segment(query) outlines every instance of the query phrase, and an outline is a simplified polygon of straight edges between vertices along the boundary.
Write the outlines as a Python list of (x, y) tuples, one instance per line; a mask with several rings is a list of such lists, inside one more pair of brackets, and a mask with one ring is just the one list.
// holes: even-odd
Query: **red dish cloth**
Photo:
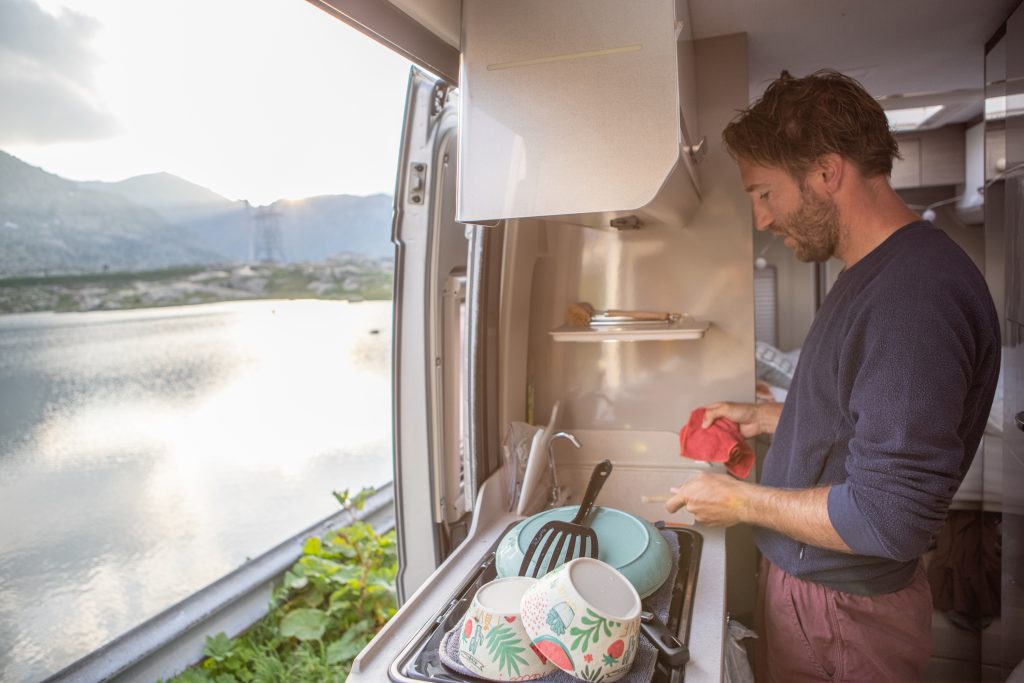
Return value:
[(755, 462), (754, 452), (741, 435), (738, 424), (730, 419), (719, 418), (706, 429), (701, 427), (705, 413), (705, 408), (698, 408), (692, 412), (688, 422), (680, 431), (680, 440), (681, 456), (697, 460), (713, 462), (725, 462), (728, 472), (741, 479), (745, 479), (749, 474)]

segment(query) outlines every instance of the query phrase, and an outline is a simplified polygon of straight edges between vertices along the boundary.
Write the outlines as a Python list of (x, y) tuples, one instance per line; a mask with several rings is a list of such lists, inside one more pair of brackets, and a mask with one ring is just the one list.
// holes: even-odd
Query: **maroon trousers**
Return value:
[(874, 596), (862, 596), (838, 591), (791, 576), (762, 558), (760, 570), (756, 630), (760, 637), (756, 643), (755, 668), (758, 683), (800, 683), (806, 681), (859, 681), (875, 683), (920, 681), (931, 650), (931, 627), (932, 605), (930, 589), (923, 566), (919, 566), (910, 585), (896, 592)]

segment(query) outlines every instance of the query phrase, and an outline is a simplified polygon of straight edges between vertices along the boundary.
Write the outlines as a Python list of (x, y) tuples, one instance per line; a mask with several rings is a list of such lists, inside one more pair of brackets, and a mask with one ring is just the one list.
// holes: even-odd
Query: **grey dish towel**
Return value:
[[(677, 535), (673, 531), (663, 530), (662, 534), (668, 543), (672, 565), (668, 578), (657, 591), (643, 600), (643, 608), (657, 615), (663, 622), (667, 621), (672, 595), (672, 588), (678, 569), (679, 544)], [(620, 679), (621, 683), (649, 683), (654, 673), (657, 657), (657, 650), (641, 632), (639, 646), (633, 664), (627, 675)], [(462, 665), (459, 659), (459, 639), (457, 635), (461, 625), (458, 625), (445, 634), (439, 646), (439, 655), (442, 663), (453, 671), (476, 680), (481, 680)], [(578, 683), (578, 679), (567, 673), (557, 670), (553, 673), (537, 680), (543, 683)]]

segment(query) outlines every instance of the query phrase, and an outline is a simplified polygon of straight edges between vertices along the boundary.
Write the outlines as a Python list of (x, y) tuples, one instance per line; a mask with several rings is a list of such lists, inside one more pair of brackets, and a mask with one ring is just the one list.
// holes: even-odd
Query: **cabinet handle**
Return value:
[(698, 164), (706, 154), (707, 150), (706, 145), (706, 136), (702, 136), (700, 140), (696, 144), (692, 145), (686, 146), (686, 150), (689, 154), (694, 164)]

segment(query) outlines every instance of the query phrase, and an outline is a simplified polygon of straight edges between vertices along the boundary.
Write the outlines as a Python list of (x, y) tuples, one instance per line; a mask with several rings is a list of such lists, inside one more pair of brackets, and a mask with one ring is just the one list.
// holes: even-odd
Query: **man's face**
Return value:
[(784, 243), (793, 250), (798, 259), (807, 262), (815, 261), (824, 262), (834, 255), (839, 242), (840, 225), (837, 207), (831, 197), (816, 193), (806, 181), (802, 186), (785, 170), (773, 167), (767, 167), (740, 158), (739, 165), (744, 185), (753, 203), (756, 230), (767, 230), (784, 237)]

